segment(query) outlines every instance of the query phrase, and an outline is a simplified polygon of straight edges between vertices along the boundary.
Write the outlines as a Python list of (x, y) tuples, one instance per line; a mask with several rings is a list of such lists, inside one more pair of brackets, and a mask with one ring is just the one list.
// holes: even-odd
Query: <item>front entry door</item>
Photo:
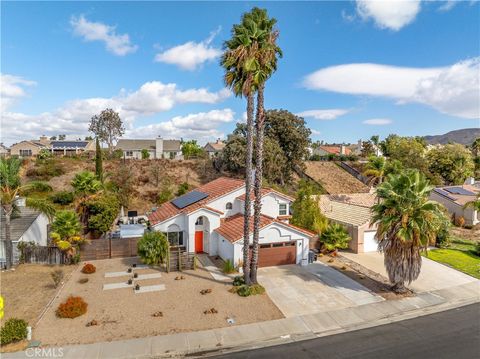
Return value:
[(203, 231), (196, 231), (195, 234), (195, 252), (198, 253), (202, 253), (203, 251)]

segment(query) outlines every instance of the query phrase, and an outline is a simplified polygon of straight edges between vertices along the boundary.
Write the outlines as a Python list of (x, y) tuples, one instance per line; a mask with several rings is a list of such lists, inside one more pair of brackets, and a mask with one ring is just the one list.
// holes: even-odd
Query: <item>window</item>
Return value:
[(169, 158), (172, 159), (174, 159), (176, 157), (177, 153), (175, 152), (170, 152), (169, 154)]
[(279, 215), (287, 215), (287, 204), (283, 203), (279, 204)]
[(132, 157), (133, 155), (133, 151), (126, 151), (125, 154), (127, 156)]
[(25, 149), (20, 149), (19, 152), (20, 156), (25, 157), (33, 156), (32, 155), (32, 151), (31, 149), (23, 150)]
[(182, 246), (184, 245), (183, 238), (183, 232), (181, 231), (177, 232), (168, 232), (167, 234), (167, 238), (171, 246)]
[(226, 203), (226, 210), (232, 210), (233, 208), (233, 206), (231, 202), (227, 202), (229, 203)]
[(196, 222), (195, 225), (203, 225), (203, 217), (199, 217)]

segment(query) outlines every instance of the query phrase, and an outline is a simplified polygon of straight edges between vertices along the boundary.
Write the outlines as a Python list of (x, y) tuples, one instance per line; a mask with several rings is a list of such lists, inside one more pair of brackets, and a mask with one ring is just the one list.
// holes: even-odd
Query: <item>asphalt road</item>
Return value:
[(319, 358), (335, 359), (340, 358), (397, 358), (401, 359), (430, 358), (463, 359), (480, 358), (480, 304), (475, 304), (447, 311), (381, 326), (299, 342), (241, 352), (222, 355), (214, 358), (237, 358), (241, 359), (282, 358), (288, 359)]

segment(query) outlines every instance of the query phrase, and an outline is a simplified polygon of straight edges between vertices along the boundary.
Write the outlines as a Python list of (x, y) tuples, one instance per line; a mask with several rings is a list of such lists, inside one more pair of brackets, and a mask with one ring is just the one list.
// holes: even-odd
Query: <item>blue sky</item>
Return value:
[(332, 2), (175, 2), (60, 2), (2, 2), (1, 27), (2, 117), (2, 141), (9, 144), (19, 140), (64, 133), (73, 138), (87, 135), (89, 118), (107, 106), (118, 110), (126, 124), (128, 137), (149, 138), (160, 135), (166, 138), (194, 138), (203, 143), (227, 135), (244, 116), (245, 100), (233, 97), (224, 87), (218, 58), (224, 40), (228, 38), (232, 24), (238, 22), (242, 13), (257, 5), (268, 9), (269, 14), (278, 20), (279, 42), (285, 56), (279, 61), (278, 72), (267, 82), (265, 108), (282, 108), (303, 116), (313, 132), (312, 139), (333, 142), (352, 142), (378, 134), (383, 137), (391, 133), (406, 135), (440, 134), (455, 129), (479, 126), (480, 3), (476, 2), (428, 1), (403, 1), (386, 3), (367, 1)]

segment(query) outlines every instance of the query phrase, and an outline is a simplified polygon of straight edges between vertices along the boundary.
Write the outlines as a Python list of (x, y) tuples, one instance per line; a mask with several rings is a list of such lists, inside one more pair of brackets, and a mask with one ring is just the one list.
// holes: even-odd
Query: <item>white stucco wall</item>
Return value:
[[(266, 215), (275, 218), (279, 216), (279, 206), (282, 202), (282, 204), (287, 204), (287, 216), (290, 210), (291, 201), (288, 200), (274, 193), (270, 193), (262, 197), (261, 204), (262, 202), (262, 208), (261, 212)], [(244, 213), (244, 201), (237, 200), (238, 213)], [(253, 215), (253, 202), (252, 200), (251, 208), (251, 212)]]
[(231, 260), (234, 264), (235, 266), (234, 257), (234, 245), (222, 236), (220, 234), (216, 234), (218, 235), (218, 255), (224, 260)]
[[(225, 217), (228, 217), (240, 212), (240, 207), (238, 203), (240, 201), (236, 201), (236, 197), (240, 196), (245, 193), (245, 188), (243, 187), (241, 188), (208, 203), (207, 206), (225, 213)], [(226, 205), (228, 202), (232, 203), (234, 209), (230, 210), (226, 210)]]
[(218, 248), (213, 248), (214, 244), (210, 243), (211, 242), (206, 243), (211, 235), (212, 231), (220, 226), (220, 214), (204, 209), (200, 209), (196, 211), (189, 214), (186, 218), (186, 225), (187, 229), (186, 238), (188, 238), (188, 244), (187, 249), (190, 253), (195, 251), (195, 234), (196, 228), (195, 223), (199, 217), (203, 216), (207, 218), (208, 224), (204, 223), (204, 226), (208, 226), (208, 233), (204, 233), (204, 251), (209, 251), (206, 253), (216, 252)]
[(440, 195), (433, 190), (430, 195), (430, 199), (438, 202), (444, 205), (447, 209), (450, 214), (454, 214), (456, 218), (457, 217), (462, 216), (465, 220), (465, 225), (470, 226), (476, 225), (479, 221), (478, 214), (472, 207), (466, 208)]

